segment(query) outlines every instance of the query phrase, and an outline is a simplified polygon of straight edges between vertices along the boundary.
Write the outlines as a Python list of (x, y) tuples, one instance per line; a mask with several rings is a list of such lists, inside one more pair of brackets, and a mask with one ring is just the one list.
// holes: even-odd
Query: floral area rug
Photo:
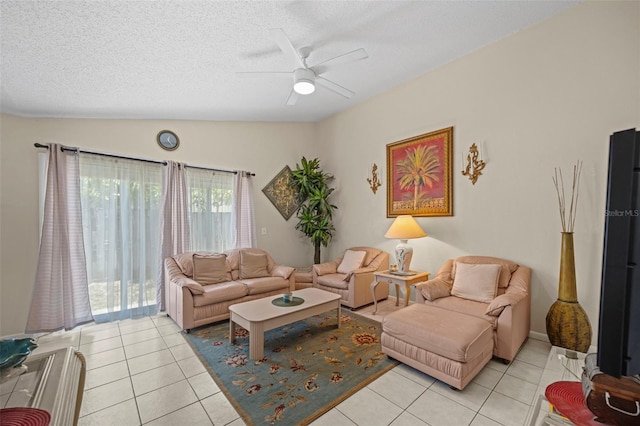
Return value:
[(196, 351), (213, 378), (248, 425), (278, 424), (285, 425), (295, 425), (308, 424), (399, 363), (382, 353), (380, 343), (381, 324), (362, 317), (342, 314), (341, 319), (341, 329), (336, 328), (336, 313), (333, 311), (266, 332), (264, 357), (259, 360), (249, 360), (249, 332), (237, 325), (235, 345), (229, 344), (229, 322), (226, 321), (197, 329), (186, 335), (188, 341)]

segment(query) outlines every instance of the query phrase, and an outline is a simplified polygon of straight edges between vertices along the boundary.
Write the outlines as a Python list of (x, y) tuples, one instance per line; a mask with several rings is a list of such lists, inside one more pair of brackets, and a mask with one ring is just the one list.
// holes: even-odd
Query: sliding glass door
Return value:
[(158, 266), (160, 234), (161, 166), (163, 165), (90, 154), (80, 154), (81, 196), (83, 228), (92, 313), (96, 321), (109, 321), (153, 314), (157, 311), (156, 302), (156, 285), (158, 278)]

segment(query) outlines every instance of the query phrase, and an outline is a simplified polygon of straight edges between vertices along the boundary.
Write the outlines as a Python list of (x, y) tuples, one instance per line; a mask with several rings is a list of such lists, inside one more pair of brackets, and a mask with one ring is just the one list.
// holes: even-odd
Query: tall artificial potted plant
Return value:
[(298, 223), (294, 227), (312, 240), (314, 247), (314, 264), (320, 264), (320, 245), (327, 247), (335, 230), (332, 221), (333, 210), (338, 208), (328, 200), (335, 189), (327, 184), (335, 177), (322, 171), (318, 159), (308, 160), (303, 156), (300, 163), (296, 165), (296, 169), (292, 171), (293, 181), (297, 186), (304, 200), (297, 212)]

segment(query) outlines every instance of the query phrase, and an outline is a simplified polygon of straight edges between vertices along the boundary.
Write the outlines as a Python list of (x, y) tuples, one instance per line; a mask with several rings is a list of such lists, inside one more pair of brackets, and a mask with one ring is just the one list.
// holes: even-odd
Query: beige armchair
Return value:
[[(454, 259), (448, 259), (438, 272), (436, 277), (428, 281), (416, 285), (416, 302), (437, 307), (483, 319), (491, 324), (493, 331), (493, 355), (506, 361), (512, 361), (529, 333), (530, 329), (530, 321), (531, 299), (530, 291), (531, 269), (507, 260), (492, 257), (478, 256), (465, 256)], [(456, 262), (467, 264), (500, 265), (496, 296), (490, 295), (486, 297), (475, 297), (485, 301), (469, 300), (474, 298), (473, 294), (464, 294), (465, 291), (474, 293), (473, 285), (464, 289), (457, 291), (453, 289), (456, 276)]]
[[(345, 255), (330, 262), (313, 265), (313, 286), (320, 289), (342, 295), (342, 305), (355, 309), (373, 302), (370, 285), (374, 280), (373, 272), (389, 269), (389, 254), (383, 251), (372, 247), (353, 247), (344, 252), (365, 252), (363, 263), (354, 269), (349, 270), (341, 269)], [(388, 298), (389, 291), (387, 282), (382, 282), (375, 289), (376, 300), (382, 300)]]

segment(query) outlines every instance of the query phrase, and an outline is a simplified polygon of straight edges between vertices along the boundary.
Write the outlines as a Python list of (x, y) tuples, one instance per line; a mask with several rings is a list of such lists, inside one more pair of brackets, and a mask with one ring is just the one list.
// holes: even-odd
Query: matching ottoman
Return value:
[(473, 379), (492, 358), (493, 350), (493, 333), (490, 323), (475, 317), (423, 304), (414, 304), (385, 316), (382, 322), (382, 331), (381, 339), (382, 351), (389, 356), (417, 369), (454, 387), (461, 390)]

